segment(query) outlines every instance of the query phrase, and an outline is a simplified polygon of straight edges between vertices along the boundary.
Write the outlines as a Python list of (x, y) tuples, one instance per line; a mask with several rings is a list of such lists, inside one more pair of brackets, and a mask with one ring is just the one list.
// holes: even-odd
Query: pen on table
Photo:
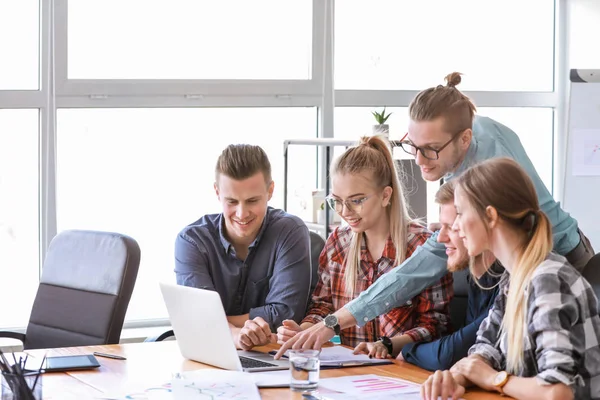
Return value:
[(113, 354), (104, 353), (98, 352), (93, 352), (93, 355), (101, 357), (110, 358), (118, 360), (126, 360), (126, 358), (125, 357)]

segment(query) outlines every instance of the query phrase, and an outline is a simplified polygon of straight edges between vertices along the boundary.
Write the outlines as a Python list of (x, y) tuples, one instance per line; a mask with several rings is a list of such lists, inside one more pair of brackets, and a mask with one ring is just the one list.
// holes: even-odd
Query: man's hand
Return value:
[(269, 325), (265, 320), (260, 317), (257, 317), (252, 320), (247, 320), (241, 329), (238, 336), (238, 340), (239, 347), (243, 350), (249, 350), (256, 346), (265, 345), (269, 343), (275, 343), (278, 335), (271, 333)]
[(495, 391), (496, 389), (492, 382), (497, 373), (490, 365), (481, 358), (477, 356), (469, 356), (458, 361), (450, 370), (454, 374), (459, 374), (465, 377), (468, 381), (485, 390), (491, 391)]
[(325, 327), (323, 322), (320, 322), (307, 329), (297, 333), (297, 334), (285, 342), (274, 357), (275, 359), (279, 359), (288, 349), (313, 349), (318, 350), (335, 335), (333, 329)]
[(428, 228), (429, 231), (434, 232), (441, 230), (442, 226), (441, 223), (437, 222), (431, 222), (433, 223), (429, 223)]
[(353, 352), (353, 354), (367, 354), (371, 358), (384, 359), (390, 357), (387, 347), (380, 341), (375, 342), (360, 342), (356, 347)]
[(421, 396), (423, 400), (438, 400), (440, 397), (445, 400), (451, 398), (452, 400), (456, 400), (463, 396), (465, 392), (465, 388), (457, 382), (451, 372), (447, 370), (443, 371), (438, 370), (423, 383), (421, 387)]
[(277, 329), (277, 343), (282, 344), (286, 342), (297, 334), (297, 333), (302, 331), (302, 329), (295, 321), (291, 320), (285, 320), (281, 323), (284, 324)]

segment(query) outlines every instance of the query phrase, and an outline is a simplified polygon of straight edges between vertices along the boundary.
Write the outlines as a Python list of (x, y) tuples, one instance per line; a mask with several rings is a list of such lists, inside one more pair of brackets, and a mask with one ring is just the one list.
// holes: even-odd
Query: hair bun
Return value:
[(444, 78), (447, 83), (447, 87), (454, 87), (459, 84), (461, 83), (461, 77), (462, 73), (457, 72), (453, 72), (449, 74)]

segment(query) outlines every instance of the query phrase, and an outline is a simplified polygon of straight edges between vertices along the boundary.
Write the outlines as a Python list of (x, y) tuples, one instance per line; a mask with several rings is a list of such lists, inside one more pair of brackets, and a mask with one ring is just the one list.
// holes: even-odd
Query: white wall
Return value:
[(600, 68), (600, 0), (569, 0), (570, 7), (569, 30), (569, 62), (570, 68), (589, 69), (596, 69)]

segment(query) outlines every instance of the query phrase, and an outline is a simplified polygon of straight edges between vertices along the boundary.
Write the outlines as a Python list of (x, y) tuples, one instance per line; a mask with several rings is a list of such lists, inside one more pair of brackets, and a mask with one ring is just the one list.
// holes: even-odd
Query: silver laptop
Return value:
[(165, 283), (160, 283), (162, 293), (179, 348), (183, 357), (192, 360), (229, 370), (253, 372), (287, 369), (289, 365), (287, 360), (274, 360), (272, 356), (262, 352), (236, 350), (220, 297), (217, 292)]

